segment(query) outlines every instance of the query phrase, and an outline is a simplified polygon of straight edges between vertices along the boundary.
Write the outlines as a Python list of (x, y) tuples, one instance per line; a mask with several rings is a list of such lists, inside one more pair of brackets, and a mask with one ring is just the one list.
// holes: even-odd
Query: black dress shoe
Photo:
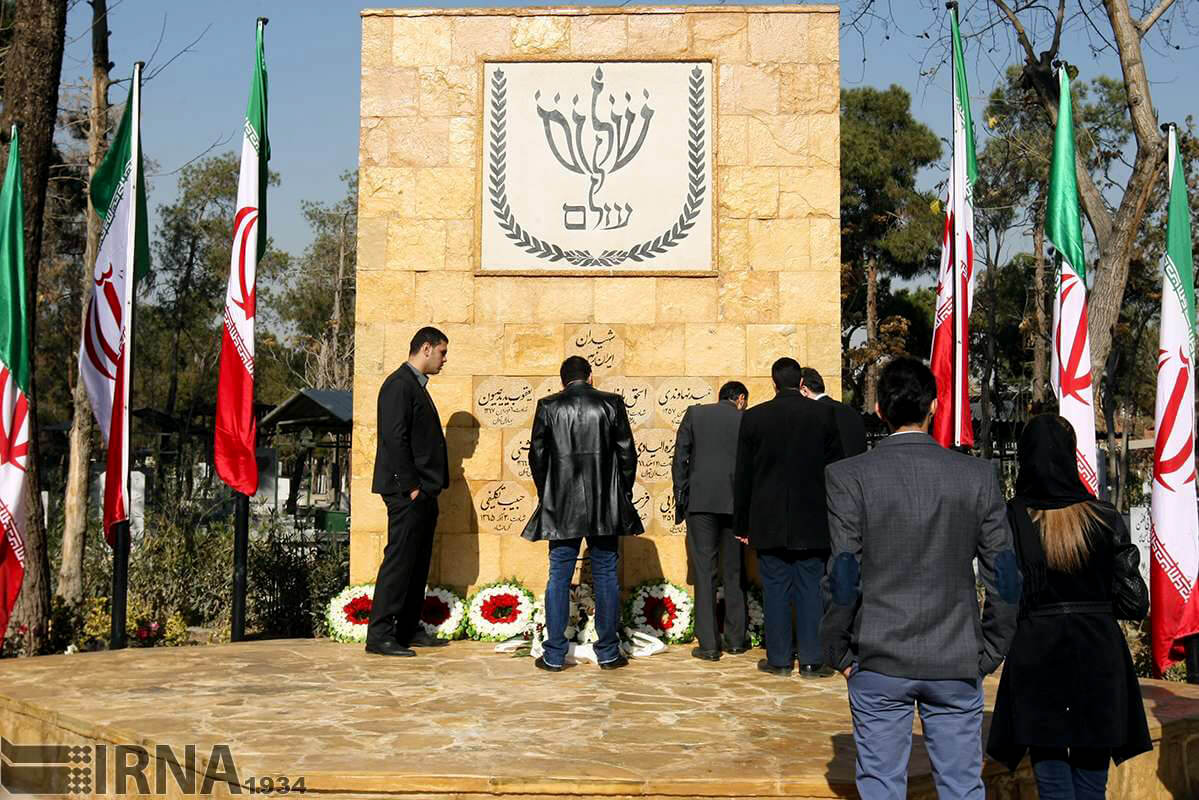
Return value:
[(544, 657), (538, 657), (534, 663), (537, 668), (549, 672), (560, 672), (566, 669), (565, 665), (551, 665), (544, 661)]
[(757, 665), (758, 670), (765, 673), (785, 677), (790, 676), (792, 670), (790, 666), (785, 667), (775, 666), (770, 664), (767, 659), (760, 659)]
[(624, 655), (618, 655), (617, 658), (611, 661), (599, 664), (599, 667), (604, 670), (613, 670), (625, 667), (630, 663)]
[(368, 641), (365, 646), (365, 652), (373, 654), (389, 656), (411, 657), (417, 655), (414, 651), (394, 640), (382, 640), (377, 642), (372, 642)]
[(691, 655), (696, 658), (709, 661), (719, 661), (721, 657), (721, 651), (717, 650), (707, 650), (700, 647), (696, 647), (691, 650)]
[(833, 675), (833, 670), (826, 667), (822, 664), (800, 664), (799, 674), (801, 678), (810, 679), (825, 678)]
[(443, 639), (430, 635), (423, 630), (419, 630), (411, 639), (408, 644), (409, 647), (441, 647), (449, 644), (449, 640)]
[(738, 646), (730, 646), (726, 644), (723, 648), (723, 651), (731, 655), (737, 655), (745, 653), (750, 649), (748, 644), (742, 644)]

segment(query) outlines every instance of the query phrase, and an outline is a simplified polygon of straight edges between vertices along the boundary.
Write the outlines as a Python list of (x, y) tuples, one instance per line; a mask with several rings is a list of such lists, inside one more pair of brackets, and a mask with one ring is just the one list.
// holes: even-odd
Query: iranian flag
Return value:
[(135, 69), (128, 101), (110, 149), (93, 176), (90, 191), (95, 211), (104, 221), (93, 272), (94, 293), (89, 303), (79, 355), (80, 373), (107, 447), (103, 525), (110, 546), (116, 541), (112, 526), (129, 519), (129, 393), (135, 283), (149, 272), (148, 229), (140, 137), (140, 101), (141, 63)]
[(1166, 249), (1162, 264), (1163, 278), (1156, 393), (1154, 463), (1151, 508), (1151, 623), (1153, 660), (1159, 673), (1184, 657), (1181, 639), (1199, 633), (1199, 599), (1193, 591), (1199, 568), (1199, 510), (1196, 498), (1194, 380), (1196, 307), (1191, 247), (1191, 230), (1186, 183), (1178, 153), (1175, 127), (1170, 125), (1168, 158), (1169, 190)]
[(7, 629), (12, 610), (22, 586), (25, 569), (24, 529), (26, 522), (27, 470), (29, 454), (28, 396), (30, 388), (30, 367), (23, 231), (23, 198), (18, 133), (14, 124), (0, 201), (0, 363), (0, 529), (0, 638)]
[(1071, 423), (1077, 436), (1077, 463), (1082, 481), (1093, 494), (1098, 496), (1098, 482), (1091, 364), (1088, 325), (1086, 271), (1076, 173), (1070, 82), (1064, 66), (1058, 70), (1060, 92), (1059, 111), (1054, 137), (1045, 233), (1056, 252), (1059, 264), (1054, 301), (1054, 324), (1050, 376), (1059, 405), (1059, 413)]
[(231, 267), (226, 293), (215, 428), (214, 459), (218, 474), (233, 490), (251, 496), (257, 491), (258, 474), (255, 456), (256, 422), (253, 411), (255, 342), (254, 335), (256, 265), (266, 246), (266, 193), (269, 153), (267, 130), (267, 77), (264, 55), (264, 18), (257, 23), (255, 66), (245, 120), (236, 211), (234, 222)]
[(969, 316), (972, 309), (974, 285), (973, 236), (973, 189), (977, 176), (974, 137), (962, 48), (955, 3), (951, 17), (953, 69), (953, 147), (951, 176), (947, 192), (946, 213), (937, 295), (931, 366), (937, 382), (937, 407), (933, 435), (942, 446), (972, 446), (974, 441), (970, 408), (968, 344), (969, 340)]

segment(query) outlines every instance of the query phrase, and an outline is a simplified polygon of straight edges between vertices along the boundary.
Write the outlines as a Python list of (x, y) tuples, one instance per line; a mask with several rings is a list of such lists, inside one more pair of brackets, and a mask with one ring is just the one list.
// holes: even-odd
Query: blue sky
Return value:
[[(151, 211), (174, 200), (176, 169), (220, 141), (219, 152), (240, 147), (240, 133), (252, 66), (255, 17), (268, 16), (267, 56), (270, 79), (271, 168), (281, 174), (282, 184), (271, 194), (271, 234), (279, 248), (298, 255), (310, 239), (299, 208), (301, 201), (341, 197), (340, 174), (357, 168), (361, 8), (394, 5), (383, 2), (365, 4), (328, 0), (109, 0), (113, 76), (127, 78), (136, 59), (148, 60), (147, 74), (177, 55), (143, 90), (143, 135), (145, 152), (158, 163), (160, 175), (152, 179)], [(842, 33), (842, 87), (901, 84), (912, 92), (914, 114), (944, 138), (950, 125), (948, 69), (934, 69), (945, 48), (929, 44), (947, 35), (944, 16), (913, 10), (902, 15), (897, 25), (875, 22), (864, 35)], [(1197, 42), (1179, 28), (1181, 50), (1145, 51), (1155, 103), (1161, 120), (1182, 120), (1196, 109), (1193, 77), (1199, 73)], [(90, 75), (90, 6), (78, 2), (70, 14), (62, 80), (77, 83)], [(989, 52), (971, 40), (966, 47), (976, 121), (1001, 68), (1019, 55), (1004, 48)], [(1118, 64), (1113, 57), (1093, 58), (1084, 41), (1064, 41), (1063, 56), (1081, 65), (1083, 79), (1099, 74), (1119, 75)], [(968, 35), (981, 16), (977, 8), (963, 12), (962, 30)], [(422, 3), (420, 7), (467, 5), (522, 5), (521, 3)], [(127, 83), (112, 89), (111, 101), (124, 102)], [(934, 169), (922, 176), (928, 186), (941, 179)], [(905, 0), (892, 7), (916, 6), (915, 0)]]

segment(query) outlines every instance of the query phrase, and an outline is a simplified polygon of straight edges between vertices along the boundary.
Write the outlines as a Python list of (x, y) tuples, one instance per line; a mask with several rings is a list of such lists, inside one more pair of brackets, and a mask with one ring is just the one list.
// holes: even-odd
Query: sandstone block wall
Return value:
[[(385, 505), (370, 490), (376, 442), (376, 398), (382, 379), (406, 359), (408, 339), (420, 324), (436, 324), (450, 336), (449, 362), (429, 386), (447, 429), (453, 486), (443, 495), (431, 581), (462, 589), (514, 575), (539, 592), (545, 587), (546, 546), (521, 540), (519, 533), (536, 500), (524, 457), (535, 400), (558, 389), (557, 369), (564, 356), (580, 352), (596, 365), (596, 384), (624, 394), (642, 456), (636, 497), (649, 533), (624, 542), (624, 586), (656, 576), (688, 584), (683, 530), (673, 525), (669, 471), (675, 428), (687, 404), (712, 401), (721, 382), (735, 378), (749, 385), (752, 403), (772, 396), (768, 367), (775, 358), (788, 354), (821, 371), (834, 397), (840, 394), (839, 113), (838, 14), (835, 6), (752, 7), (369, 10), (363, 12), (360, 185), (352, 490), (351, 581), (372, 581), (386, 541)], [(631, 276), (489, 275), (479, 273), (483, 64), (490, 60), (584, 60), (711, 60), (716, 88), (714, 127), (716, 270), (710, 275), (682, 277), (643, 271)]]

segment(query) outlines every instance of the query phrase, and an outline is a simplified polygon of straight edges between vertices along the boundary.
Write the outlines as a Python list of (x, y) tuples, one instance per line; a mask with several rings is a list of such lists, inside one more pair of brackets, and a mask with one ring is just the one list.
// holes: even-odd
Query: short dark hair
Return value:
[(879, 407), (886, 423), (893, 430), (908, 425), (917, 425), (923, 423), (937, 394), (936, 380), (932, 372), (922, 361), (909, 357), (900, 357), (891, 361), (882, 369), (878, 386)]
[(592, 371), (591, 365), (585, 358), (575, 355), (567, 358), (563, 361), (560, 370), (560, 376), (563, 387), (575, 381), (588, 379), (591, 375)]
[(435, 348), (442, 343), (448, 343), (448, 336), (438, 329), (431, 326), (426, 326), (419, 329), (410, 341), (410, 345), (409, 356), (413, 355), (420, 351), (426, 343)]
[(805, 387), (816, 394), (822, 394), (826, 391), (824, 381), (820, 373), (812, 367), (804, 367), (802, 370), (802, 380)]
[(772, 378), (776, 387), (780, 389), (786, 388), (793, 389), (799, 388), (802, 381), (802, 369), (800, 365), (795, 359), (788, 357), (783, 357), (774, 362), (771, 369)]
[(730, 381), (725, 383), (719, 388), (718, 399), (722, 401), (729, 400), (735, 400), (739, 397), (744, 395), (748, 398), (749, 393), (747, 387), (742, 383), (738, 381)]

